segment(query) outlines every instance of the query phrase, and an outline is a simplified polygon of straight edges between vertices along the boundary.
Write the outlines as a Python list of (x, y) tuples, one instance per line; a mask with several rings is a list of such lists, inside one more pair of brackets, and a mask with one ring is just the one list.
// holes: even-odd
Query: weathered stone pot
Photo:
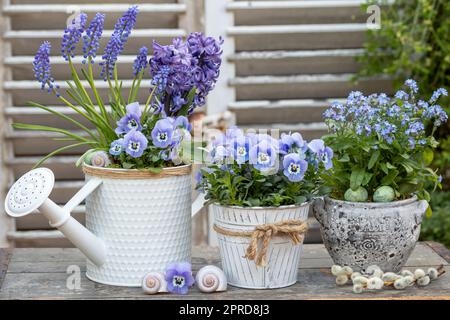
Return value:
[(404, 200), (386, 203), (348, 202), (325, 197), (324, 199), (316, 199), (314, 206), (314, 214), (319, 222), (323, 241), (335, 264), (350, 266), (356, 270), (363, 270), (370, 265), (378, 265), (385, 271), (398, 272), (406, 262), (412, 251), (418, 239), (423, 215), (429, 204), (424, 200), (419, 200), (415, 197)]

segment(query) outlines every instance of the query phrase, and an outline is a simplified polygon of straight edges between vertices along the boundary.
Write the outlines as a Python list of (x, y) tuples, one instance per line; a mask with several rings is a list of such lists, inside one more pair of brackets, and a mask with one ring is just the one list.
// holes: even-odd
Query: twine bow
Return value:
[(259, 225), (255, 227), (255, 231), (236, 231), (223, 229), (215, 224), (213, 229), (218, 233), (229, 236), (244, 237), (250, 237), (251, 239), (250, 243), (246, 250), (246, 253), (244, 257), (250, 260), (254, 260), (257, 266), (267, 266), (266, 255), (272, 237), (279, 235), (284, 236), (288, 236), (295, 246), (299, 244), (303, 241), (304, 234), (308, 231), (308, 223), (297, 220), (287, 220), (276, 223)]

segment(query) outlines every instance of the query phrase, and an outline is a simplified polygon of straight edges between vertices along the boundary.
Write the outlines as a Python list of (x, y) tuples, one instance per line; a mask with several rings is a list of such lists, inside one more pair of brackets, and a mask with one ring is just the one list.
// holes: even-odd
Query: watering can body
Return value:
[[(57, 228), (77, 247), (87, 256), (87, 277), (97, 282), (113, 285), (130, 286), (141, 286), (142, 276), (151, 271), (162, 272), (168, 263), (178, 261), (189, 261), (191, 252), (191, 217), (202, 208), (204, 199), (198, 198), (191, 208), (191, 187), (190, 166), (186, 166), (184, 173), (157, 177), (151, 176), (127, 176), (124, 169), (117, 177), (118, 169), (92, 168), (85, 169), (86, 183), (63, 208), (47, 198), (53, 186), (54, 176), (50, 169), (42, 168), (33, 170), (21, 177), (11, 189), (5, 201), (6, 212), (14, 217), (20, 217), (36, 209), (43, 213), (49, 221), (51, 226)], [(19, 208), (15, 201), (19, 200), (17, 194), (22, 195), (33, 189), (33, 183), (37, 192), (42, 190), (42, 184), (46, 188), (39, 199), (33, 199), (34, 203), (27, 203), (27, 208)], [(70, 212), (86, 199), (86, 228), (70, 216)], [(45, 183), (37, 181), (41, 174), (45, 175)]]

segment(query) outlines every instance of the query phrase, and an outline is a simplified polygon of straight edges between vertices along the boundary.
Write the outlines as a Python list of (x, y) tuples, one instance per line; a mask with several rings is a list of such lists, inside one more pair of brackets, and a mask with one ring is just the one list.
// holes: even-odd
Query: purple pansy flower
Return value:
[(148, 141), (144, 134), (143, 134), (135, 129), (133, 129), (133, 130), (129, 132), (124, 136), (123, 141), (123, 146), (125, 150), (126, 153), (135, 158), (139, 157), (142, 155), (148, 144)]
[(184, 129), (185, 129), (190, 132), (192, 130), (192, 126), (189, 122), (188, 118), (184, 116), (179, 116), (175, 119), (174, 126), (175, 127), (180, 127)]
[(168, 118), (164, 118), (157, 121), (151, 133), (152, 140), (154, 145), (159, 148), (165, 148), (170, 145), (172, 141), (172, 137), (174, 129), (173, 128), (173, 124)]
[(121, 154), (124, 150), (124, 141), (123, 137), (112, 142), (110, 146), (109, 153), (114, 156), (117, 156)]
[(301, 181), (303, 178), (308, 166), (308, 163), (304, 160), (296, 153), (291, 153), (287, 155), (286, 155), (283, 160), (283, 166), (284, 170), (283, 172), (286, 177), (288, 177), (289, 181), (296, 182)]
[(115, 131), (118, 134), (122, 134), (130, 132), (132, 130), (136, 130), (140, 131), (142, 128), (140, 121), (140, 120), (142, 113), (138, 102), (134, 102), (126, 106), (127, 114), (121, 118), (117, 123), (118, 126)]
[(272, 143), (268, 140), (263, 140), (256, 145), (252, 146), (249, 152), (249, 156), (250, 162), (256, 169), (262, 172), (267, 172), (275, 168), (277, 156), (277, 151)]
[(193, 285), (195, 281), (192, 275), (191, 264), (187, 262), (182, 262), (180, 263), (173, 263), (168, 265), (166, 269), (165, 275), (165, 279), (167, 282), (167, 288), (169, 292), (177, 294), (187, 294), (189, 289)]
[(331, 148), (325, 146), (324, 141), (320, 139), (313, 139), (308, 145), (308, 147), (317, 157), (324, 165), (326, 170), (332, 168), (333, 164), (332, 165), (333, 152)]

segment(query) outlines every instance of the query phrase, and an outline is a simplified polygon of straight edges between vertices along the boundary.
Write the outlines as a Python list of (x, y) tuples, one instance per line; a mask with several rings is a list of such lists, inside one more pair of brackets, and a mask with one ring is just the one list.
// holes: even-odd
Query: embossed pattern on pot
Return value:
[(418, 201), (415, 197), (410, 199), (387, 203), (359, 203), (336, 200), (326, 197), (325, 200), (317, 199), (314, 208), (315, 215), (320, 224), (321, 233), (325, 245), (334, 262), (339, 265), (347, 265), (357, 270), (361, 270), (371, 265), (377, 265), (386, 271), (398, 272), (409, 257), (418, 239), (423, 215), (428, 205), (425, 201)]
[(149, 272), (163, 272), (168, 263), (179, 261), (190, 261), (191, 255), (191, 178), (189, 174), (182, 176), (173, 176), (164, 178), (132, 180), (122, 179), (109, 179), (103, 178), (103, 184), (100, 188), (86, 199), (86, 226), (95, 234), (104, 240), (107, 250), (107, 256), (105, 264), (100, 268), (87, 261), (87, 277), (97, 282), (114, 285), (129, 286), (141, 286), (142, 277)]
[[(275, 236), (271, 239), (267, 255), (267, 265), (263, 267), (258, 267), (255, 262), (244, 258), (250, 241), (250, 237), (236, 237), (217, 234), (219, 243), (222, 265), (229, 284), (237, 287), (258, 289), (277, 288), (284, 287), (297, 283), (297, 273), (300, 259), (302, 244), (294, 246), (288, 237)], [(253, 231), (259, 225), (273, 223), (293, 219), (307, 221), (310, 204), (306, 203), (299, 206), (285, 206), (277, 208), (256, 208), (226, 207), (213, 204), (211, 208), (214, 215), (214, 221), (220, 228), (237, 231)]]

